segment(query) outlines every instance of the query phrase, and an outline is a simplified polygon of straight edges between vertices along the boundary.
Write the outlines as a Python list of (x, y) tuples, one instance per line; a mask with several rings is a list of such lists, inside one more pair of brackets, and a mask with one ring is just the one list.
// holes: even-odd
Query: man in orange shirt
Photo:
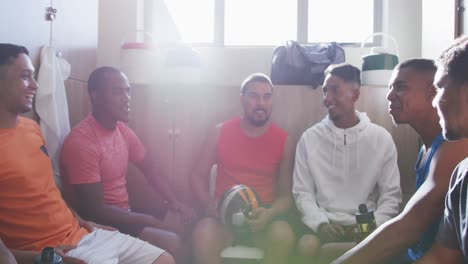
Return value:
[[(287, 263), (288, 257), (293, 248), (294, 240), (294, 234), (289, 224), (280, 217), (288, 212), (292, 202), (292, 194), (293, 148), (292, 143), (286, 132), (270, 121), (273, 99), (273, 86), (269, 78), (262, 74), (254, 74), (246, 78), (241, 87), (240, 99), (244, 112), (242, 116), (224, 122), (212, 129), (208, 136), (198, 163), (191, 178), (192, 185), (196, 196), (205, 209), (205, 216), (196, 226), (193, 235), (194, 255), (199, 264), (217, 264), (221, 263), (220, 254), (223, 249), (233, 243), (233, 233), (218, 221), (216, 209), (218, 200), (225, 191), (237, 184), (244, 184), (254, 189), (258, 194), (261, 200), (268, 207), (260, 207), (251, 211), (251, 216), (246, 221), (252, 232), (255, 243), (264, 249), (265, 254), (264, 263)], [(215, 192), (214, 198), (209, 195), (208, 186), (210, 172), (213, 164), (217, 164), (217, 172)]]
[(38, 126), (34, 121), (18, 115), (30, 111), (32, 107), (34, 95), (38, 87), (34, 77), (34, 68), (29, 58), (27, 49), (21, 46), (9, 44), (0, 44), (0, 146), (5, 153), (0, 160), (0, 226), (0, 236), (6, 245), (17, 259), (26, 262), (32, 263), (34, 257), (42, 248), (47, 246), (56, 247), (60, 245), (75, 245), (71, 247), (62, 247), (66, 251), (57, 250), (66, 263), (104, 263), (108, 261), (115, 263), (147, 263), (170, 264), (174, 263), (172, 256), (160, 249), (140, 240), (126, 236), (116, 231), (103, 229), (103, 227), (83, 220), (68, 208), (53, 180), (51, 164), (47, 154), (43, 137)]

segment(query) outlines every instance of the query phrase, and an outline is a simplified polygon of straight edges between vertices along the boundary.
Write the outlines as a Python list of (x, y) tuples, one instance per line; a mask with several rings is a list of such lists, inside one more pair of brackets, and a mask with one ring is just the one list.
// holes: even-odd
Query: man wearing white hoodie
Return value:
[(333, 242), (353, 242), (353, 233), (356, 225), (355, 214), (358, 210), (359, 204), (366, 204), (368, 208), (373, 210), (377, 226), (397, 215), (401, 198), (400, 178), (397, 163), (397, 151), (391, 136), (384, 128), (372, 123), (366, 113), (355, 111), (355, 105), (360, 93), (360, 69), (348, 64), (331, 65), (327, 70), (323, 88), (323, 99), (329, 113), (322, 121), (304, 132), (297, 145), (294, 175), (293, 192), (298, 210), (302, 213), (302, 221), (305, 226), (303, 234), (298, 243), (298, 253), (304, 258), (310, 259), (317, 255), (320, 263), (329, 262), (354, 245), (354, 243), (342, 244), (336, 247), (324, 245)]

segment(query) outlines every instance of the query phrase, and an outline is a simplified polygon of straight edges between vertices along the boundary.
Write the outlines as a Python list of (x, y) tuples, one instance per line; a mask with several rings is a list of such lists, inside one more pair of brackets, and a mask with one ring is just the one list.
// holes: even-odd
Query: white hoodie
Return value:
[(334, 223), (344, 225), (357, 224), (354, 215), (358, 210), (358, 205), (363, 203), (367, 204), (368, 208), (374, 210), (377, 226), (397, 215), (402, 197), (401, 191), (396, 148), (391, 136), (384, 128), (372, 123), (366, 114), (356, 111), (360, 123), (348, 129), (341, 129), (335, 126), (328, 116), (319, 123), (305, 131), (298, 142), (296, 153), (294, 173), (293, 192), (297, 207), (303, 216), (302, 220), (308, 227), (317, 232), (320, 224), (325, 223)]

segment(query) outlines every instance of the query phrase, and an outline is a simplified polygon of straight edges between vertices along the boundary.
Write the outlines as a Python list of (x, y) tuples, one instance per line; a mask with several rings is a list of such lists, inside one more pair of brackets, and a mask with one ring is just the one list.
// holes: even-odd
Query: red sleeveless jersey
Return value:
[(259, 195), (262, 203), (269, 204), (273, 201), (275, 194), (275, 187), (278, 170), (282, 159), (287, 134), (283, 129), (272, 123), (266, 132), (262, 135), (258, 137), (251, 137), (245, 134), (240, 125), (240, 118), (236, 118), (222, 123), (217, 146), (217, 172), (215, 196), (218, 200), (224, 191), (238, 184), (242, 184), (252, 187)]

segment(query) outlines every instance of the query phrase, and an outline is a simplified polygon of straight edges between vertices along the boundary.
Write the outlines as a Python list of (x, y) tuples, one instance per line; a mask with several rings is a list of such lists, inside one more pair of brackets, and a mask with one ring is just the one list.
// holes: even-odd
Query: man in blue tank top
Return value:
[[(434, 82), (437, 87), (437, 95), (433, 101), (433, 105), (437, 107), (444, 138), (450, 141), (468, 137), (468, 37), (462, 37), (456, 41), (442, 53), (437, 62), (437, 71)], [(435, 243), (429, 252), (417, 262), (426, 264), (435, 263), (468, 263), (468, 238), (467, 234), (468, 214), (467, 200), (468, 186), (468, 157), (466, 157), (457, 167), (452, 176), (449, 189), (446, 198), (444, 216)]]
[(431, 246), (435, 238), (437, 227), (443, 214), (444, 206), (444, 199), (447, 192), (451, 174), (457, 164), (468, 155), (468, 140), (460, 141), (456, 143), (444, 141), (441, 134), (442, 130), (439, 124), (439, 118), (436, 110), (432, 105), (432, 101), (436, 94), (436, 90), (433, 84), (436, 68), (432, 60), (422, 59), (411, 59), (396, 66), (389, 83), (389, 91), (387, 97), (389, 104), (389, 112), (396, 124), (409, 124), (419, 135), (423, 143), (416, 165), (416, 184), (417, 190), (408, 202), (401, 214), (381, 226), (365, 240), (332, 263), (367, 263), (412, 263), (422, 256)]

